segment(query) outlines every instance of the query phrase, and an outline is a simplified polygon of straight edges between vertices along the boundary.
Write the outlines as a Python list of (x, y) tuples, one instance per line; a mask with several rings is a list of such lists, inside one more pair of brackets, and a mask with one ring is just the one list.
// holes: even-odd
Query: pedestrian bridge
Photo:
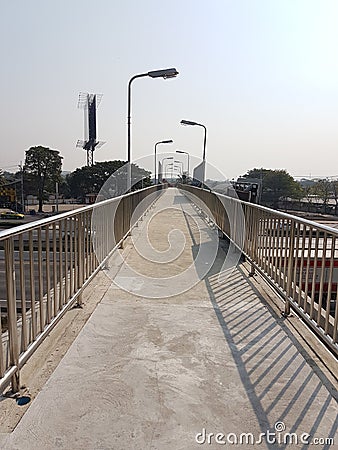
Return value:
[[(309, 221), (193, 187), (168, 188), (156, 186), (78, 210), (0, 233), (4, 257), (2, 264), (2, 351), (0, 355), (0, 370), (3, 406), (17, 409), (18, 423), (0, 433), (0, 448), (5, 449), (190, 449), (235, 444), (240, 448), (328, 448), (337, 448), (337, 282), (335, 270), (337, 239), (335, 230)], [(41, 352), (42, 344), (64, 326), (67, 317), (76, 305), (84, 311), (94, 296), (96, 304), (93, 312), (48, 380), (27, 406), (20, 406), (20, 399), (31, 396), (28, 390), (30, 382), (21, 372), (40, 350), (39, 360), (50, 360), (52, 356)]]

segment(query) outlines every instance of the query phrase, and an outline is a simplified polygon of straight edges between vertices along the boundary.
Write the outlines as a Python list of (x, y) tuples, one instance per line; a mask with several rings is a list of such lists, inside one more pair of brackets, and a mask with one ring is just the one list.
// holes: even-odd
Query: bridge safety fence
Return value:
[(0, 302), (1, 312), (0, 385), (0, 394), (10, 384), (13, 392), (18, 392), (20, 385), (20, 369), (51, 330), (59, 321), (66, 311), (76, 304), (82, 305), (82, 293), (84, 289), (119, 246), (139, 219), (161, 193), (165, 185), (156, 185), (118, 197), (98, 202), (92, 205), (22, 225), (0, 232)]
[(251, 272), (258, 270), (269, 284), (281, 295), (285, 302), (285, 315), (289, 315), (291, 307), (305, 322), (327, 345), (337, 355), (338, 349), (338, 230), (321, 224), (259, 205), (242, 201), (238, 199), (189, 185), (180, 185), (180, 189), (210, 218), (221, 231), (229, 238), (251, 263)]

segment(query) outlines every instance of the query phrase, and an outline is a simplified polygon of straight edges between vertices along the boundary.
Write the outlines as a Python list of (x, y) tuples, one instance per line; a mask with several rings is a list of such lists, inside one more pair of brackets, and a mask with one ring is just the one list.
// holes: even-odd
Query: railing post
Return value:
[(255, 276), (256, 272), (254, 263), (252, 261), (251, 264), (251, 268), (249, 273), (249, 277), (251, 277)]
[(290, 300), (292, 285), (292, 277), (294, 261), (294, 250), (295, 226), (295, 222), (293, 219), (291, 222), (290, 236), (289, 245), (288, 259), (287, 264), (288, 264), (287, 271), (287, 277), (286, 294), (285, 309), (283, 315), (287, 317), (290, 313)]
[[(78, 218), (78, 273), (78, 286), (81, 290), (84, 282), (84, 277), (83, 256), (84, 258), (83, 245), (84, 229), (83, 216), (81, 213)], [(82, 291), (81, 291), (77, 299), (77, 306), (81, 306), (83, 304), (82, 295)]]
[(251, 242), (251, 247), (249, 256), (250, 256), (252, 262), (251, 263), (251, 270), (249, 274), (249, 276), (254, 276), (256, 272), (255, 267), (255, 263), (253, 263), (258, 261), (257, 240), (257, 235), (259, 227), (259, 218), (255, 209), (250, 206), (249, 211), (251, 211), (250, 217), (249, 230), (249, 234)]
[(14, 253), (13, 238), (11, 237), (6, 239), (4, 244), (5, 256), (6, 278), (7, 300), (8, 333), (9, 337), (9, 347), (10, 365), (17, 368), (12, 377), (11, 382), (12, 392), (15, 393), (19, 391), (20, 387), (20, 376), (18, 364), (19, 358), (18, 336), (17, 331), (16, 297), (15, 280)]

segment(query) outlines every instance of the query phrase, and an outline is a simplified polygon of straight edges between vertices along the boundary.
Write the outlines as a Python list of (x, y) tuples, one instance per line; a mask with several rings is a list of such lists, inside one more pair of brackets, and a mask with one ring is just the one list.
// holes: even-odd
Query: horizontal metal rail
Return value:
[(161, 193), (162, 184), (137, 191), (72, 211), (0, 232), (0, 304), (1, 308), (0, 393), (10, 384), (13, 392), (18, 392), (20, 385), (20, 369), (60, 319), (76, 303), (81, 306), (83, 290), (103, 266), (140, 218)]
[(257, 269), (285, 300), (285, 315), (289, 315), (291, 306), (337, 356), (338, 352), (338, 230), (327, 226), (292, 215), (199, 188), (187, 185), (179, 186), (195, 204), (206, 214), (210, 215), (215, 224), (236, 246), (245, 255), (252, 265), (252, 273)]

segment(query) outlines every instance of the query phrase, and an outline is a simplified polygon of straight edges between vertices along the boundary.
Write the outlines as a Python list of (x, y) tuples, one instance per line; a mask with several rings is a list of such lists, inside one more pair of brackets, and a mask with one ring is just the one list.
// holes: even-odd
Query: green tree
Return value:
[(302, 194), (302, 190), (300, 185), (286, 170), (277, 170), (258, 168), (250, 170), (242, 177), (260, 179), (262, 183), (261, 202), (266, 205), (270, 206), (274, 208), (278, 208), (279, 202), (287, 197), (294, 198), (300, 198)]
[(327, 179), (322, 179), (320, 180), (319, 180), (315, 183), (314, 188), (315, 195), (321, 199), (322, 199), (324, 208), (324, 213), (328, 212), (327, 211), (327, 207), (328, 201), (333, 195), (333, 187), (331, 182)]
[(4, 185), (6, 182), (6, 180), (2, 169), (0, 169), (0, 186)]
[(25, 183), (31, 184), (31, 188), (35, 191), (38, 197), (39, 205), (39, 212), (43, 212), (43, 202), (46, 189), (55, 192), (55, 183), (60, 181), (62, 164), (62, 158), (57, 150), (52, 150), (46, 147), (40, 146), (32, 147), (25, 152), (25, 162), (24, 167), (25, 179)]
[(336, 180), (335, 180), (331, 182), (332, 190), (332, 195), (335, 201), (335, 213), (337, 216), (338, 208), (338, 181)]
[(313, 201), (315, 193), (314, 190), (314, 186), (312, 185), (306, 185), (302, 187), (305, 199), (306, 199), (307, 203), (307, 211), (309, 212), (311, 208)]
[[(70, 196), (84, 200), (86, 194), (91, 193), (98, 194), (100, 190), (108, 178), (115, 173), (116, 179), (115, 188), (115, 195), (126, 193), (124, 186), (127, 174), (125, 164), (126, 166), (126, 161), (117, 160), (112, 161), (98, 162), (92, 166), (85, 166), (77, 169), (66, 177), (66, 181), (68, 186), (68, 192)], [(140, 180), (133, 187), (134, 190), (151, 185), (150, 177), (150, 173), (134, 164), (132, 164), (132, 179), (136, 178)]]
[(65, 198), (70, 198), (71, 196), (70, 190), (69, 186), (68, 181), (69, 174), (65, 175), (66, 174), (61, 174), (60, 180), (59, 183), (59, 193), (63, 195), (64, 195)]

